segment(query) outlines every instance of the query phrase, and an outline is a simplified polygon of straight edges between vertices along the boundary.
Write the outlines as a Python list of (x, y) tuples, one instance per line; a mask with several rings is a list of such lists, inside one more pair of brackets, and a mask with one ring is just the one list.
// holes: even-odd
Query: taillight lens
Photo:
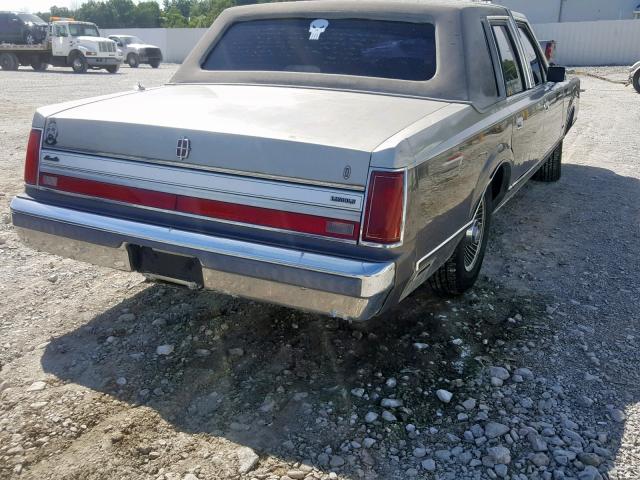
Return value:
[(394, 172), (374, 171), (371, 175), (365, 213), (362, 240), (368, 242), (383, 244), (392, 244), (400, 242), (402, 234), (404, 207), (404, 172)]
[(24, 174), (25, 183), (31, 185), (36, 185), (38, 177), (40, 145), (41, 135), (41, 130), (36, 129), (32, 129), (30, 133), (29, 138), (26, 155)]

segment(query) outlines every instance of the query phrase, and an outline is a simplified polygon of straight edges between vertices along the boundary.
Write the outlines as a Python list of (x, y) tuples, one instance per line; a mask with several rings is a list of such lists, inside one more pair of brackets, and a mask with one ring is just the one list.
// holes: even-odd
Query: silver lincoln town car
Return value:
[(29, 138), (25, 170), (26, 191), (11, 201), (13, 221), (25, 242), (38, 249), (95, 264), (142, 273), (151, 278), (271, 302), (346, 319), (366, 320), (394, 306), (427, 280), (438, 293), (459, 294), (470, 288), (478, 276), (489, 236), (492, 215), (530, 178), (550, 182), (560, 179), (562, 139), (578, 117), (579, 80), (566, 80), (563, 67), (549, 66), (525, 17), (491, 4), (403, 1), (313, 1), (230, 8), (219, 17), (166, 86), (38, 108)]

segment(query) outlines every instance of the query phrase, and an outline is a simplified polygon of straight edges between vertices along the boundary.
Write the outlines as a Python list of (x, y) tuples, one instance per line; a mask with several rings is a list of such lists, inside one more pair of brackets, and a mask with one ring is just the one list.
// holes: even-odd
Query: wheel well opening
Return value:
[(492, 203), (494, 206), (498, 206), (506, 194), (508, 189), (509, 175), (509, 167), (503, 163), (498, 169), (494, 175), (490, 185), (492, 196)]

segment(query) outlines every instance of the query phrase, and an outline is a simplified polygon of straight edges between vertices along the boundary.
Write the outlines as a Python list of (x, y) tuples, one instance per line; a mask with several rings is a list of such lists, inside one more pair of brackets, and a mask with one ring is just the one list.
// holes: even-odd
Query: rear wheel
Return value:
[(111, 66), (104, 67), (109, 73), (114, 74), (118, 72), (120, 67), (119, 65), (111, 65)]
[(2, 53), (0, 56), (0, 66), (3, 70), (14, 71), (18, 69), (19, 65), (19, 60), (15, 54), (11, 53)]
[(561, 167), (563, 143), (561, 141), (547, 160), (543, 164), (533, 177), (533, 180), (544, 182), (553, 182), (558, 181), (561, 177)]
[(88, 68), (87, 62), (85, 58), (82, 54), (76, 54), (73, 58), (71, 62), (72, 68), (75, 73), (86, 73)]
[(132, 53), (128, 55), (127, 60), (128, 65), (132, 68), (138, 68), (139, 64), (139, 58), (137, 54)]
[(632, 81), (634, 89), (639, 93), (640, 93), (640, 69), (638, 69), (635, 73), (633, 77), (633, 81)]
[(478, 278), (483, 261), (489, 236), (492, 210), (492, 189), (488, 188), (476, 208), (472, 224), (468, 229), (453, 254), (446, 263), (436, 271), (429, 281), (433, 290), (442, 295), (460, 295), (472, 287)]
[(155, 69), (159, 68), (161, 61), (159, 60), (151, 60), (150, 62), (150, 66)]

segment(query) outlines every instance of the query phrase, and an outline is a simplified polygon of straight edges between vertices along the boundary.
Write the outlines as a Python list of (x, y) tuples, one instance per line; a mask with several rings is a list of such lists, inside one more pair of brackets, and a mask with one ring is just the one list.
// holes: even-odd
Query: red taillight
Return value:
[(394, 172), (374, 171), (371, 175), (365, 213), (362, 240), (368, 242), (383, 244), (392, 244), (400, 242), (402, 235), (404, 208), (404, 172)]
[(33, 185), (37, 184), (39, 164), (40, 143), (41, 137), (41, 130), (36, 129), (32, 129), (30, 133), (29, 138), (26, 155), (24, 174), (24, 179), (26, 184)]

